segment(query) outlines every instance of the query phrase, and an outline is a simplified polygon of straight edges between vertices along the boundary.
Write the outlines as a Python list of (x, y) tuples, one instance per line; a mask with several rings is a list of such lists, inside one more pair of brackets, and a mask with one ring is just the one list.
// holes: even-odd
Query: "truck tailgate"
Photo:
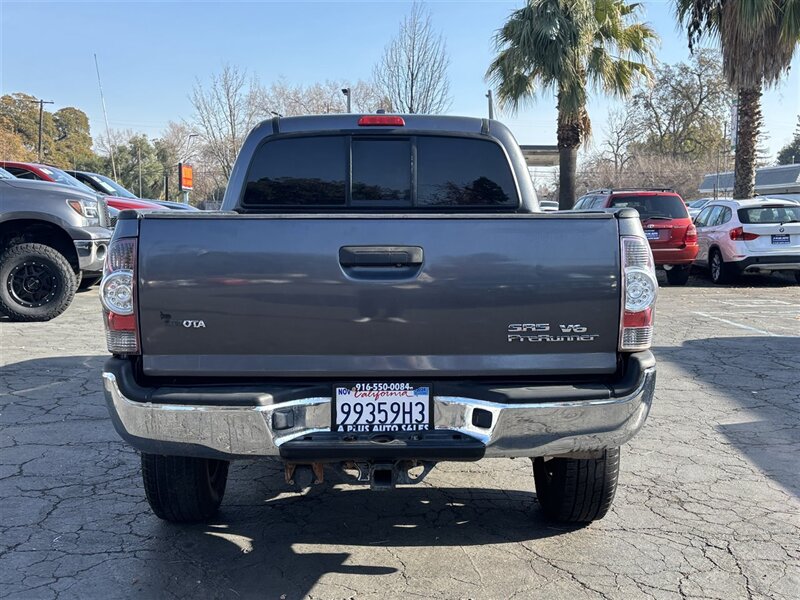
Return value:
[(165, 216), (153, 214), (140, 218), (138, 270), (138, 301), (144, 373), (151, 375), (350, 378), (538, 375), (611, 373), (615, 370), (620, 312), (619, 249), (617, 222), (612, 215), (471, 215), (364, 215), (360, 216), (240, 215)]

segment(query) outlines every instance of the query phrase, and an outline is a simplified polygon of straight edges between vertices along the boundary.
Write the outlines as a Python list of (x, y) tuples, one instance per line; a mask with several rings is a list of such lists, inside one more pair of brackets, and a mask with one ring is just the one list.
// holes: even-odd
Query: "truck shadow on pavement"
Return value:
[[(680, 347), (654, 347), (657, 360), (670, 362), (690, 374), (694, 383), (699, 384), (701, 393), (695, 397), (690, 392), (685, 395), (686, 402), (702, 403), (704, 394), (720, 395), (731, 404), (730, 410), (719, 414), (707, 414), (703, 420), (712, 423), (715, 430), (765, 474), (797, 497), (800, 497), (800, 471), (797, 466), (797, 457), (800, 452), (800, 337), (743, 336), (700, 339), (684, 341)], [(691, 410), (704, 409), (697, 405), (686, 408), (685, 417), (691, 419)], [(658, 385), (655, 399), (658, 403)]]
[[(453, 575), (472, 571), (466, 557), (466, 547), (534, 540), (563, 534), (570, 529), (552, 527), (540, 520), (534, 508), (534, 493), (464, 488), (402, 488), (386, 494), (362, 488), (321, 486), (304, 495), (282, 493), (282, 472), (265, 461), (248, 465), (234, 473), (230, 493), (217, 518), (206, 525), (176, 526), (149, 519), (152, 537), (149, 550), (159, 555), (189, 556), (199, 572), (204, 573), (203, 584), (213, 584), (220, 596), (272, 598), (290, 600), (304, 598), (317, 586), (320, 597), (350, 598), (355, 589), (394, 589), (398, 594), (404, 585), (393, 577), (392, 583), (373, 577), (366, 579), (357, 576), (405, 576), (407, 569), (416, 573), (428, 572), (427, 562), (435, 560), (441, 565), (442, 553), (452, 552)], [(253, 505), (257, 491), (268, 498)], [(430, 572), (431, 577), (446, 578), (449, 574)], [(408, 546), (420, 549), (408, 553)]]
[[(579, 528), (558, 527), (545, 522), (538, 511), (529, 461), (498, 461), (479, 468), (470, 463), (449, 464), (435, 470), (424, 484), (383, 493), (331, 481), (299, 493), (285, 485), (282, 464), (271, 460), (234, 462), (220, 513), (208, 525), (172, 525), (159, 520), (148, 509), (141, 483), (138, 455), (118, 438), (107, 414), (99, 376), (106, 356), (65, 356), (27, 360), (0, 367), (0, 437), (3, 461), (13, 475), (0, 480), (0, 495), (6, 503), (5, 528), (34, 548), (48, 548), (61, 557), (97, 557), (97, 567), (84, 565), (74, 576), (74, 592), (84, 598), (162, 597), (302, 599), (314, 590), (327, 598), (350, 598), (367, 589), (377, 596), (401, 595), (407, 573), (429, 573), (431, 578), (468, 577), (480, 555), (478, 547), (495, 544), (502, 547), (562, 535)], [(435, 572), (444, 555), (453, 572)], [(101, 566), (113, 556), (113, 569)], [(30, 490), (40, 490), (33, 499)]]

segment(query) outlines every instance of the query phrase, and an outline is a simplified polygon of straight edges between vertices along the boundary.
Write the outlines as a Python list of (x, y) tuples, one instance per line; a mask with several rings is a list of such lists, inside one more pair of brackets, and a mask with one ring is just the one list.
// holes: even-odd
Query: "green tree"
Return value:
[(635, 93), (631, 104), (636, 128), (641, 134), (629, 150), (637, 154), (660, 155), (687, 160), (704, 160), (710, 157), (716, 159), (719, 152), (726, 152), (731, 145), (724, 140), (725, 125), (729, 115), (733, 97), (723, 75), (721, 57), (717, 50), (705, 49), (695, 53), (689, 62), (682, 62), (672, 65), (661, 64), (655, 67), (652, 85), (643, 86)]
[(95, 164), (98, 159), (92, 149), (92, 139), (90, 132), (89, 119), (83, 111), (73, 107), (65, 107), (52, 114), (52, 125), (55, 135), (49, 146), (47, 153), (48, 161), (59, 166), (77, 168), (78, 165)]
[[(29, 94), (19, 93), (0, 96), (0, 125), (4, 130), (16, 135), (28, 153), (33, 153), (34, 158), (38, 147), (38, 106), (33, 102), (37, 99)], [(46, 131), (44, 131), (43, 140), (46, 140)]]
[(705, 34), (719, 43), (723, 58), (723, 71), (728, 82), (737, 93), (737, 123), (733, 198), (749, 198), (754, 195), (755, 173), (758, 150), (758, 136), (762, 124), (761, 97), (764, 86), (772, 86), (778, 83), (790, 68), (792, 58), (800, 40), (800, 0), (675, 0), (678, 20), (687, 30), (690, 50)]
[(794, 134), (793, 140), (790, 142), (780, 150), (777, 156), (778, 164), (782, 165), (800, 163), (800, 117), (798, 117), (798, 124)]
[(555, 92), (558, 112), (557, 135), (560, 168), (559, 181), (559, 204), (562, 210), (574, 206), (577, 151), (592, 129), (586, 106), (590, 91), (594, 90), (620, 97), (629, 96), (638, 76), (652, 77), (648, 66), (653, 60), (653, 49), (658, 37), (650, 26), (637, 20), (639, 4), (616, 0), (527, 0), (526, 5), (513, 13), (494, 38), (498, 54), (487, 71), (487, 77), (497, 89), (497, 97), (502, 105), (516, 111), (522, 102), (544, 92)]
[[(98, 158), (93, 151), (88, 118), (84, 112), (74, 107), (66, 107), (52, 113), (44, 109), (42, 121), (42, 161), (64, 168), (75, 168), (79, 165), (87, 163), (96, 164)], [(22, 147), (23, 152), (16, 151), (21, 160), (38, 160), (39, 110), (36, 98), (28, 94), (15, 93), (0, 97), (0, 129), (6, 133), (4, 139), (9, 139), (9, 135), (14, 137)]]

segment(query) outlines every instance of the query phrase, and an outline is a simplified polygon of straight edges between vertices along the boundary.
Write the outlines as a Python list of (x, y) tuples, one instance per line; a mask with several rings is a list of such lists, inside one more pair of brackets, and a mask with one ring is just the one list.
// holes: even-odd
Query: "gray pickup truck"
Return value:
[(334, 115), (272, 119), (256, 127), (247, 137), (232, 172), (221, 213), (120, 213), (100, 289), (111, 357), (102, 372), (108, 407), (118, 433), (140, 451), (145, 493), (156, 516), (182, 523), (210, 518), (221, 504), (231, 459), (271, 458), (283, 461), (288, 484), (321, 483), (326, 473), (379, 490), (420, 482), (438, 461), (474, 461), (487, 457), (531, 458), (538, 501), (548, 518), (582, 523), (603, 517), (614, 498), (621, 446), (641, 429), (652, 403), (656, 370), (650, 347), (657, 285), (651, 253), (635, 210), (541, 213), (520, 148), (500, 122), (471, 118), (406, 115)]
[(15, 321), (45, 321), (58, 316), (68, 307), (82, 281), (89, 285), (101, 277), (106, 250), (111, 238), (110, 222), (105, 202), (93, 194), (55, 183), (18, 179), (0, 167), (0, 313)]

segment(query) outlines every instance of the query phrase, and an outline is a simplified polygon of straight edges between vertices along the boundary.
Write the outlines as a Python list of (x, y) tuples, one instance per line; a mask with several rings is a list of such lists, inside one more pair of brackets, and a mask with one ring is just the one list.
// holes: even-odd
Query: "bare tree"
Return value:
[(432, 114), (444, 112), (450, 107), (449, 82), (447, 72), (449, 64), (449, 59), (443, 37), (433, 29), (430, 12), (420, 4), (414, 3), (410, 14), (401, 21), (399, 34), (387, 46), (381, 59), (374, 69), (374, 78), (384, 96), (390, 100), (392, 111), (403, 113), (425, 113)]
[(329, 80), (323, 83), (318, 82), (310, 85), (292, 85), (280, 78), (267, 89), (262, 90), (258, 104), (260, 111), (266, 114), (275, 113), (286, 116), (317, 114), (342, 113), (346, 111), (346, 98), (342, 93), (342, 89), (350, 89), (353, 109), (357, 112), (373, 112), (383, 104), (380, 91), (373, 83), (360, 80), (354, 84), (345, 81)]
[(640, 140), (643, 133), (643, 129), (635, 114), (628, 108), (623, 109), (613, 109), (609, 111), (608, 121), (605, 133), (605, 138), (601, 145), (601, 152), (603, 157), (611, 161), (615, 174), (620, 174), (632, 158), (631, 145)]
[(195, 110), (193, 127), (202, 138), (205, 150), (222, 172), (226, 179), (230, 174), (237, 155), (245, 136), (258, 120), (257, 100), (260, 87), (256, 79), (248, 79), (246, 72), (227, 64), (219, 74), (212, 74), (209, 86), (205, 87), (198, 82), (194, 87), (190, 99)]

